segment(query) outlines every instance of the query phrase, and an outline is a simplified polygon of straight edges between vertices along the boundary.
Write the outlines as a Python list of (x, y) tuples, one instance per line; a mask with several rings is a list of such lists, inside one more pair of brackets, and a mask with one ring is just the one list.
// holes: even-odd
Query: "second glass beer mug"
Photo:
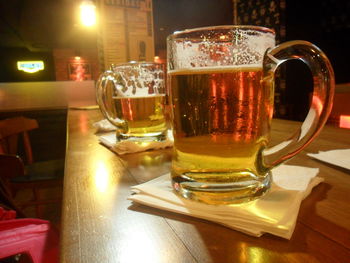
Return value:
[[(220, 26), (214, 27), (191, 29), (175, 33), (167, 38), (168, 58), (168, 71), (171, 94), (173, 131), (174, 135), (174, 153), (171, 173), (173, 188), (181, 195), (186, 198), (212, 204), (235, 203), (254, 199), (264, 194), (270, 187), (272, 182), (271, 173), (272, 168), (297, 154), (313, 140), (325, 123), (331, 109), (334, 87), (334, 76), (332, 68), (326, 56), (316, 47), (307, 41), (290, 41), (275, 47), (275, 31), (263, 27), (247, 26)], [(274, 73), (280, 64), (289, 59), (300, 59), (308, 65), (313, 75), (314, 89), (310, 110), (300, 129), (288, 140), (269, 149), (270, 126), (273, 113), (274, 83)]]
[(96, 90), (97, 101), (103, 114), (117, 129), (116, 136), (119, 141), (125, 140), (146, 141), (160, 141), (166, 138), (167, 126), (164, 111), (165, 98), (164, 65), (162, 64), (147, 62), (131, 62), (126, 64), (115, 65), (101, 75), (97, 84), (97, 92)]

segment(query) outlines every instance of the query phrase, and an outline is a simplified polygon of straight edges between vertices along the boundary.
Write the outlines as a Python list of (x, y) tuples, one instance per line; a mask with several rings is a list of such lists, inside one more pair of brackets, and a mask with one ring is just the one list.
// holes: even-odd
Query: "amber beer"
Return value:
[(117, 118), (121, 120), (118, 126), (117, 138), (122, 139), (132, 137), (141, 137), (145, 138), (150, 137), (154, 137), (159, 140), (164, 139), (167, 130), (165, 117), (164, 116), (165, 95), (158, 95), (143, 97), (113, 97), (113, 104), (114, 112), (112, 117)]
[[(249, 201), (260, 197), (270, 189), (272, 184), (272, 169), (295, 156), (315, 138), (325, 124), (330, 113), (334, 91), (334, 74), (330, 63), (325, 54), (311, 43), (299, 40), (284, 42), (275, 47), (275, 32), (268, 28), (243, 25), (216, 26), (188, 29), (176, 32), (167, 37), (167, 66), (172, 105), (172, 124), (174, 131), (174, 153), (171, 173), (173, 190), (180, 196), (190, 200), (213, 204), (228, 204)], [(299, 58), (311, 69), (314, 82), (313, 96), (308, 115), (299, 128), (289, 138), (273, 146), (269, 144), (270, 126), (273, 110), (274, 85), (277, 71), (282, 62)]]
[[(226, 192), (231, 200), (233, 192), (237, 195), (249, 196), (250, 187), (244, 187), (266, 179), (266, 173), (261, 165), (261, 152), (267, 146), (270, 121), (273, 104), (272, 87), (262, 86), (262, 67), (227, 67), (199, 68), (192, 70), (179, 70), (169, 72), (172, 90), (173, 122), (175, 145), (172, 172), (171, 176), (175, 189), (186, 189), (199, 188), (207, 183), (216, 185), (217, 189), (213, 189), (217, 194)], [(209, 203), (216, 200), (201, 200)], [(232, 192), (233, 182), (236, 186)], [(210, 192), (210, 188), (203, 190)], [(200, 193), (196, 193), (199, 200)], [(203, 198), (208, 197), (207, 192)], [(220, 195), (221, 201), (225, 199)], [(241, 190), (236, 188), (240, 186)]]
[(166, 139), (167, 131), (166, 119), (164, 112), (166, 91), (164, 77), (164, 64), (149, 62), (137, 62), (133, 61), (123, 64), (111, 65), (110, 69), (102, 73), (97, 81), (96, 90), (96, 99), (102, 113), (107, 120), (116, 127), (116, 137), (120, 142), (127, 141), (135, 143), (149, 143), (153, 141), (162, 141)]

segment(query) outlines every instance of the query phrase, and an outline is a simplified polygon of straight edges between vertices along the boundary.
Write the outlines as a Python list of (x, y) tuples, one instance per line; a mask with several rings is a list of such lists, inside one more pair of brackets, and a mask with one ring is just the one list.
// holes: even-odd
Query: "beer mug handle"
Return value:
[(115, 75), (118, 74), (112, 71), (108, 70), (101, 74), (96, 84), (96, 99), (97, 103), (99, 106), (102, 113), (107, 120), (117, 127), (121, 127), (124, 123), (121, 119), (114, 118), (109, 114), (110, 110), (109, 109), (113, 110), (112, 105), (108, 105), (109, 101), (106, 97), (111, 97), (107, 95), (107, 89), (108, 85), (113, 85), (114, 89), (115, 87)]
[(283, 43), (280, 45), (266, 51), (263, 62), (263, 69), (264, 73), (263, 80), (263, 85), (274, 85), (274, 74), (277, 68), (284, 62), (289, 60), (296, 59), (303, 61), (310, 69), (313, 77), (313, 85), (314, 89), (310, 108), (305, 120), (295, 134), (285, 141), (273, 147), (264, 150), (263, 155), (264, 167), (270, 169), (293, 157), (306, 147), (311, 142), (312, 142), (319, 133), (326, 122), (331, 110), (333, 101), (335, 82), (333, 69), (326, 55), (318, 48), (309, 42), (296, 40)]

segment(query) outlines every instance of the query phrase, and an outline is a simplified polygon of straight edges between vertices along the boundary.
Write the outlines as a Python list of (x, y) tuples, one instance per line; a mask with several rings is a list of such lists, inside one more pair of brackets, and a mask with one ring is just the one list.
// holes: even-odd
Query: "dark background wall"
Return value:
[(166, 37), (175, 31), (198, 27), (217, 25), (229, 25), (233, 23), (233, 4), (232, 0), (153, 0), (154, 29), (156, 53), (166, 49)]
[(349, 53), (350, 29), (350, 1), (346, 0), (311, 0), (303, 1), (287, 0), (286, 9), (286, 34), (287, 40), (296, 39), (302, 39), (307, 40), (315, 44), (325, 52), (330, 60), (334, 68), (337, 83), (341, 83), (350, 82), (350, 76), (348, 67), (350, 58)]
[[(285, 22), (286, 28), (286, 40), (302, 39), (311, 42), (320, 48), (328, 57), (334, 69), (336, 83), (350, 83), (349, 64), (349, 60), (350, 20), (350, 1), (344, 0), (312, 0), (304, 1), (286, 0), (286, 18)], [(303, 120), (307, 113), (309, 105), (309, 95), (312, 90), (312, 80), (311, 75), (307, 67), (301, 62), (291, 62), (287, 66), (285, 102), (288, 106), (288, 118), (299, 120)]]

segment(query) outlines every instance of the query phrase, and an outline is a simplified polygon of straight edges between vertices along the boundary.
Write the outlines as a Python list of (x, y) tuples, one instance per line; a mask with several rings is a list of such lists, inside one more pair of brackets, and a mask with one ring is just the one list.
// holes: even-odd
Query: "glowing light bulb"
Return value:
[(84, 1), (80, 6), (80, 18), (81, 22), (84, 26), (91, 27), (95, 25), (96, 23), (96, 8), (92, 1)]
[(154, 58), (154, 62), (157, 63), (162, 63), (162, 59), (158, 56), (155, 56)]

